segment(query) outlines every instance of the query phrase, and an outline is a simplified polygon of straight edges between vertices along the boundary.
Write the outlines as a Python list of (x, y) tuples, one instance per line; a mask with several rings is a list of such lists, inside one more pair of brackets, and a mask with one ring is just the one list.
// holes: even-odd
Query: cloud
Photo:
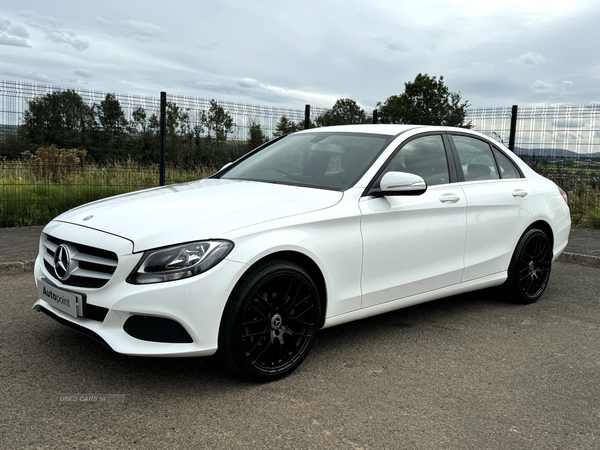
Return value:
[(194, 44), (194, 47), (204, 51), (212, 51), (216, 50), (219, 46), (219, 44), (212, 42), (207, 42), (209, 43), (201, 44)]
[(559, 95), (563, 95), (567, 94), (570, 89), (574, 86), (573, 82), (566, 80), (559, 81), (555, 80), (551, 81), (544, 81), (537, 79), (533, 85), (534, 89), (536, 93), (550, 93)]
[(409, 47), (400, 41), (389, 36), (383, 35), (371, 38), (378, 46), (382, 48), (386, 51), (392, 53), (402, 52), (406, 52), (410, 50)]
[(490, 68), (494, 68), (495, 66), (494, 64), (486, 62), (476, 61), (471, 61), (469, 64), (474, 67), (477, 68), (485, 68), (483, 69)]
[(121, 20), (115, 23), (107, 20), (101, 17), (97, 17), (96, 19), (104, 28), (109, 35), (116, 36), (129, 37), (140, 40), (146, 40), (150, 38), (155, 38), (160, 36), (164, 33), (164, 29), (157, 25), (151, 23), (134, 20)]
[(25, 39), (30, 37), (25, 28), (17, 25), (13, 25), (9, 20), (0, 19), (0, 45), (12, 46), (21, 47), (31, 47)]
[(544, 82), (540, 80), (536, 80), (536, 81), (533, 86), (534, 87), (536, 91), (549, 91), (553, 89), (551, 84)]
[[(47, 39), (50, 41), (61, 44), (65, 44), (73, 48), (78, 51), (85, 51), (89, 46), (89, 42), (79, 39), (74, 32), (60, 28), (58, 23), (51, 17), (48, 18), (44, 17), (38, 17), (34, 16), (28, 23), (31, 26), (42, 31)], [(32, 16), (32, 13), (28, 13), (29, 16)]]
[(0, 45), (12, 46), (19, 47), (32, 47), (23, 39), (7, 35), (4, 33), (0, 33)]
[(563, 90), (566, 90), (572, 88), (574, 84), (573, 82), (566, 80), (562, 80), (562, 84)]
[(535, 66), (545, 64), (553, 61), (552, 60), (540, 54), (536, 54), (531, 52), (525, 54), (515, 58), (510, 59), (509, 62), (517, 64), (529, 65), (533, 65)]
[(118, 22), (123, 26), (127, 33), (134, 36), (149, 37), (157, 37), (163, 34), (163, 28), (160, 27), (151, 23), (147, 23), (134, 20), (127, 20)]
[(581, 122), (575, 119), (558, 119), (553, 122), (554, 127), (557, 128), (571, 128), (580, 129), (583, 125)]
[(82, 69), (78, 69), (73, 72), (74, 74), (74, 75), (85, 78), (90, 78), (92, 77), (92, 73)]
[(45, 83), (50, 83), (51, 80), (49, 76), (38, 72), (24, 71), (20, 71), (8, 68), (10, 69), (5, 69), (0, 71), (0, 74), (4, 75), (18, 79), (25, 79)]
[(245, 88), (254, 88), (261, 87), (261, 83), (258, 81), (254, 79), (250, 78), (244, 78), (240, 80), (238, 84), (242, 87)]
[(80, 51), (86, 50), (89, 46), (89, 42), (78, 39), (74, 32), (60, 30), (55, 28), (54, 29), (48, 28), (43, 29), (47, 39), (54, 42), (68, 45), (74, 48), (75, 50)]
[(209, 91), (213, 91), (217, 92), (221, 90), (222, 87), (220, 83), (216, 82), (206, 81), (198, 81), (192, 84), (193, 88), (197, 88)]

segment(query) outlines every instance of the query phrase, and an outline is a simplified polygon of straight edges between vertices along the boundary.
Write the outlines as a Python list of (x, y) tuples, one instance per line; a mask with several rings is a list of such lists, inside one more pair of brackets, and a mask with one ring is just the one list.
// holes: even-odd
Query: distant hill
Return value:
[(16, 134), (19, 126), (13, 125), (0, 124), (0, 139), (2, 139), (7, 135), (12, 134)]
[(516, 147), (515, 152), (518, 156), (527, 156), (533, 154), (537, 157), (548, 156), (552, 156), (564, 158), (573, 158), (577, 159), (582, 158), (600, 158), (600, 151), (588, 154), (584, 153), (579, 153), (564, 149), (555, 149), (539, 148), (530, 150)]

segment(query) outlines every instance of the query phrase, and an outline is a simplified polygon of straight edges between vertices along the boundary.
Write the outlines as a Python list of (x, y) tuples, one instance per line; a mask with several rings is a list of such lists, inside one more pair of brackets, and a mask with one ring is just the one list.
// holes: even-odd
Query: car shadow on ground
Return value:
[[(61, 373), (69, 373), (74, 379), (85, 379), (88, 384), (115, 388), (120, 385), (124, 390), (134, 382), (136, 391), (154, 390), (161, 385), (186, 393), (191, 386), (204, 389), (244, 386), (252, 383), (239, 379), (226, 371), (216, 356), (200, 358), (163, 358), (126, 356), (116, 353), (95, 340), (51, 321), (47, 321), (37, 332), (37, 346), (44, 358), (50, 358), (49, 364)], [(451, 330), (455, 326), (455, 318), (473, 316), (474, 320), (481, 317), (482, 312), (491, 306), (501, 311), (521, 307), (506, 302), (498, 291), (490, 289), (449, 297), (319, 331), (309, 357), (297, 371), (310, 371), (312, 366), (321, 364), (327, 367), (329, 361), (336, 367), (343, 361), (351, 361), (356, 352), (370, 352), (369, 346), (381, 347), (391, 342), (400, 342), (404, 339), (411, 339), (430, 330)]]

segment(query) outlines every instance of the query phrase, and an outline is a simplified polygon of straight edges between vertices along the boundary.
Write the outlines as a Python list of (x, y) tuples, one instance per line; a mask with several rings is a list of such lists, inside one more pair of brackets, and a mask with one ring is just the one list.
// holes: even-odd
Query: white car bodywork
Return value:
[[(342, 191), (240, 180), (211, 179), (157, 188), (98, 201), (66, 212), (48, 224), (44, 230), (35, 267), (35, 281), (46, 279), (59, 289), (84, 295), (86, 303), (108, 310), (102, 322), (68, 313), (39, 298), (33, 308), (50, 312), (54, 318), (94, 335), (117, 352), (129, 355), (176, 356), (204, 356), (217, 352), (222, 315), (233, 289), (253, 265), (275, 254), (308, 265), (322, 287), (322, 327), (327, 327), (462, 292), (499, 285), (506, 280), (509, 263), (521, 236), (532, 224), (539, 223), (550, 231), (554, 260), (565, 249), (570, 228), (569, 211), (555, 184), (540, 176), (509, 151), (502, 150), (524, 174), (523, 178), (448, 183), (429, 187), (422, 195), (374, 196), (364, 192), (401, 143), (423, 133), (455, 133), (456, 128), (402, 126), (364, 125), (326, 128), (321, 130), (397, 135), (353, 186)], [(235, 244), (225, 259), (204, 273), (176, 281), (140, 285), (125, 282), (147, 250), (206, 239), (224, 239)], [(108, 282), (101, 288), (70, 287), (54, 277), (44, 264), (45, 239), (49, 235), (60, 240), (108, 250), (118, 255), (118, 267)], [(193, 342), (177, 343), (147, 341), (132, 337), (122, 328), (132, 314), (176, 320), (189, 334)], [(483, 136), (470, 131), (468, 135), (494, 142)]]

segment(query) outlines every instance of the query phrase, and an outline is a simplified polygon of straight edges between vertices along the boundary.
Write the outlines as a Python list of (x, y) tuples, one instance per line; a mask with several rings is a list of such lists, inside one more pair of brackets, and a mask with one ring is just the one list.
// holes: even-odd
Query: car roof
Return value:
[(351, 132), (375, 134), (388, 135), (396, 135), (411, 129), (421, 127), (425, 128), (428, 126), (418, 125), (390, 124), (358, 124), (354, 125), (343, 125), (315, 128), (313, 128), (306, 130), (299, 131), (298, 133), (309, 132)]
[(306, 130), (302, 130), (295, 133), (332, 133), (332, 132), (377, 134), (385, 136), (396, 136), (410, 130), (419, 130), (422, 132), (447, 132), (454, 133), (469, 134), (473, 136), (491, 140), (490, 137), (471, 129), (447, 126), (422, 125), (402, 124), (356, 124), (354, 125), (341, 125), (325, 127), (311, 128)]

